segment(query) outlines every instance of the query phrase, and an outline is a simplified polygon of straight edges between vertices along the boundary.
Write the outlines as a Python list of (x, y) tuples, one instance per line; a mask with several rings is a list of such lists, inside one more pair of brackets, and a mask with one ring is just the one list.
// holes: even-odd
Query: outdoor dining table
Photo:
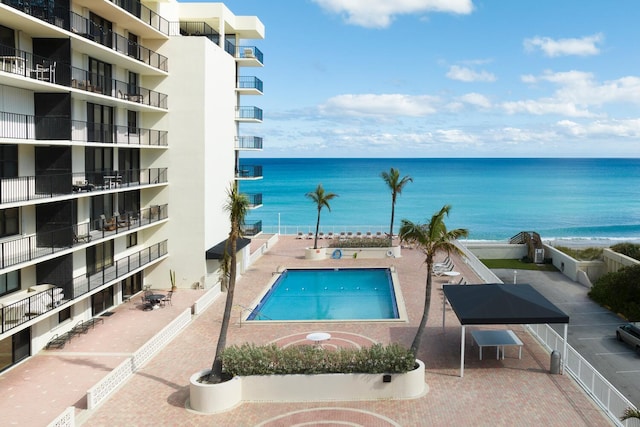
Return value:
[(167, 296), (163, 294), (152, 294), (147, 296), (146, 297), (147, 302), (148, 300), (149, 306), (153, 309), (155, 309), (160, 307), (160, 302)]

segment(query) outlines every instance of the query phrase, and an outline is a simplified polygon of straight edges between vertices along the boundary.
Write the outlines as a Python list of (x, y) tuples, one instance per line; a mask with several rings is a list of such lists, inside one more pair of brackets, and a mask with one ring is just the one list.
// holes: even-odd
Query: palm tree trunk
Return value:
[(321, 210), (319, 207), (318, 211), (316, 227), (315, 234), (314, 245), (314, 249), (317, 249), (318, 234), (319, 230), (320, 218), (320, 214)]
[(427, 266), (428, 271), (427, 276), (425, 291), (425, 300), (422, 318), (413, 341), (411, 345), (410, 350), (415, 357), (417, 357), (417, 352), (420, 347), (421, 340), (425, 330), (429, 314), (431, 297), (432, 279), (431, 271), (433, 263), (428, 261)]
[(224, 312), (222, 320), (219, 338), (217, 343), (215, 355), (211, 370), (207, 382), (212, 383), (218, 383), (222, 382), (222, 352), (225, 348), (228, 328), (230, 323), (230, 316), (232, 310), (236, 279), (237, 261), (236, 252), (237, 248), (236, 239), (230, 237), (232, 240), (230, 249), (231, 253), (231, 264), (229, 267), (229, 282), (228, 286)]
[(395, 202), (392, 203), (391, 219), (389, 236), (390, 246), (392, 246), (393, 240), (393, 228), (395, 212)]

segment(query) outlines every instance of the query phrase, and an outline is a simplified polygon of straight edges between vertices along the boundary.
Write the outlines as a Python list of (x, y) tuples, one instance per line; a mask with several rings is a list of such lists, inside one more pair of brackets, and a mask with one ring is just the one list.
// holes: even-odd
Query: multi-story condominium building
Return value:
[[(241, 135), (243, 121), (262, 121), (262, 110), (240, 104), (249, 94), (262, 94), (262, 81), (242, 72), (262, 66), (262, 53), (251, 41), (264, 38), (264, 27), (257, 17), (236, 16), (221, 3), (179, 3), (175, 0), (0, 0), (0, 371), (40, 351), (53, 336), (120, 303), (150, 284), (155, 288), (169, 288), (169, 269), (175, 270), (178, 287), (217, 287), (220, 267), (214, 249), (224, 243), (230, 229), (224, 208), (228, 187), (239, 180), (261, 178), (261, 167), (241, 163), (239, 151), (261, 149), (261, 137)], [(259, 223), (247, 225), (246, 235), (260, 233)], [(261, 204), (261, 195), (248, 195), (254, 208)]]

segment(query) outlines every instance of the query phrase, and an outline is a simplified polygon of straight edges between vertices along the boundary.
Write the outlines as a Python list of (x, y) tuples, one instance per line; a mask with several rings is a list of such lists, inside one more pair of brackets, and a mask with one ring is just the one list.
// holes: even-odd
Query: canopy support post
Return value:
[(562, 366), (562, 370), (561, 372), (563, 376), (567, 363), (567, 352), (568, 344), (567, 340), (568, 334), (568, 325), (566, 322), (564, 325), (564, 341), (563, 345)]
[(464, 368), (465, 348), (465, 325), (462, 325), (461, 330), (461, 350), (460, 371), (460, 377), (462, 378), (464, 374)]

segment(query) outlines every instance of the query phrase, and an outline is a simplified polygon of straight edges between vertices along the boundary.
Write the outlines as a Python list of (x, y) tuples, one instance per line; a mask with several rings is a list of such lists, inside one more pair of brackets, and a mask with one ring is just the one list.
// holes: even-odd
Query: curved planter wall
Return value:
[(190, 397), (190, 408), (198, 412), (209, 413), (221, 412), (232, 408), (242, 401), (272, 401), (276, 402), (338, 400), (346, 401), (354, 400), (401, 399), (417, 398), (428, 392), (428, 385), (424, 382), (425, 368), (423, 361), (417, 360), (418, 367), (412, 371), (402, 374), (390, 374), (390, 382), (383, 382), (384, 374), (329, 374), (307, 375), (273, 375), (237, 377), (225, 383), (210, 385), (198, 384), (197, 379), (208, 371), (202, 371), (191, 376)]

